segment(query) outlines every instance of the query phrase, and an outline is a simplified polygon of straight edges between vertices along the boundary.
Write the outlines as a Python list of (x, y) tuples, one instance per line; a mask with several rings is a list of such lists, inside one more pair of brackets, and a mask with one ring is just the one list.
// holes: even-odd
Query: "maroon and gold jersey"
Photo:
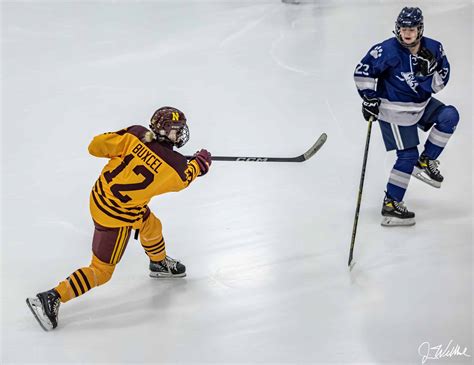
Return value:
[(132, 226), (138, 228), (147, 209), (147, 205), (152, 197), (163, 193), (180, 191), (185, 188), (201, 173), (197, 162), (193, 160), (188, 163), (187, 159), (182, 155), (174, 151), (171, 146), (157, 141), (147, 142), (142, 141), (147, 129), (141, 126), (132, 126), (119, 131), (107, 133), (96, 136), (89, 145), (89, 152), (96, 157), (105, 157), (110, 159), (93, 188), (90, 197), (90, 208), (93, 219), (101, 225), (108, 227)]

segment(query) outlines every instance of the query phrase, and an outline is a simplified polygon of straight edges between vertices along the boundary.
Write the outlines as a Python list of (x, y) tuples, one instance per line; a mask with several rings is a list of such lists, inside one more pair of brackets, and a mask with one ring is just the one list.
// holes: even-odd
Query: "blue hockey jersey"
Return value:
[(393, 37), (373, 46), (367, 54), (356, 67), (354, 74), (354, 79), (360, 96), (377, 97), (381, 100), (379, 119), (394, 124), (407, 126), (415, 124), (419, 121), (432, 95), (443, 89), (450, 77), (450, 66), (440, 42), (426, 37), (421, 37), (421, 47), (425, 47), (432, 52), (436, 59), (438, 66), (433, 75), (429, 76), (417, 75), (417, 57), (404, 47)]

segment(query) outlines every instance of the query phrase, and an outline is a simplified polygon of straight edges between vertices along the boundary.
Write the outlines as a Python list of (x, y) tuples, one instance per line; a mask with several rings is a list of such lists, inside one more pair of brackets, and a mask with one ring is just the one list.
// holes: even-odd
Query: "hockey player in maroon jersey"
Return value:
[(90, 265), (78, 269), (52, 289), (38, 294), (26, 300), (29, 307), (44, 330), (51, 330), (57, 327), (59, 305), (85, 293), (91, 289), (109, 281), (127, 246), (132, 229), (139, 233), (141, 245), (149, 259), (150, 277), (167, 278), (184, 277), (186, 269), (184, 265), (166, 254), (161, 222), (149, 209), (148, 204), (152, 197), (163, 193), (179, 191), (187, 187), (195, 178), (207, 174), (212, 161), (210, 153), (205, 148), (195, 154), (190, 161), (173, 149), (182, 147), (189, 140), (189, 132), (185, 115), (178, 109), (171, 107), (162, 107), (153, 114), (149, 130), (142, 126), (136, 125), (114, 132), (106, 133), (96, 136), (89, 145), (89, 151), (93, 156), (109, 158), (90, 194), (90, 211), (95, 227), (92, 245), (92, 259)]

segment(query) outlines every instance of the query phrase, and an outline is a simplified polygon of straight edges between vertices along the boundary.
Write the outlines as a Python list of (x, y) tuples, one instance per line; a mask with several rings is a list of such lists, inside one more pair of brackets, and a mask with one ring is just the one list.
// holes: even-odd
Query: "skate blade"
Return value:
[(441, 183), (431, 179), (428, 177), (426, 175), (422, 170), (416, 167), (415, 167), (412, 174), (414, 177), (422, 181), (431, 186), (436, 188), (440, 188), (441, 187)]
[(383, 226), (389, 227), (394, 226), (412, 226), (416, 224), (415, 219), (416, 218), (408, 218), (404, 219), (393, 217), (383, 217), (381, 224)]
[(181, 278), (186, 277), (186, 273), (180, 274), (175, 274), (175, 275), (167, 273), (155, 272), (151, 272), (151, 270), (149, 276), (153, 278), (165, 279), (170, 278)]
[(27, 298), (26, 301), (27, 304), (34, 316), (42, 328), (46, 331), (50, 331), (54, 328), (51, 322), (44, 313), (43, 310), (41, 303), (38, 298)]

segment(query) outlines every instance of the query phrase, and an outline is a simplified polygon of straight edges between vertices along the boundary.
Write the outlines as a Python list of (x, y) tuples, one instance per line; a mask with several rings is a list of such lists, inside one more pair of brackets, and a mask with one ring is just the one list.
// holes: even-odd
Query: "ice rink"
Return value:
[[(467, 355), (425, 361), (425, 365), (468, 364), (474, 361), (473, 328), (473, 147), (472, 143), (473, 63), (473, 5), (471, 1), (322, 1), (297, 5), (284, 4), (277, 0), (104, 1), (2, 1), (1, 246), (1, 364), (138, 363), (212, 364), (341, 364), (422, 364), (419, 348), (425, 341), (434, 346), (467, 348)], [(168, 255), (180, 259), (187, 267), (186, 279), (160, 280), (148, 278), (148, 260), (139, 243), (132, 239), (110, 282), (60, 307), (59, 328), (48, 334), (41, 329), (25, 304), (25, 298), (51, 288), (77, 269), (90, 263), (93, 226), (89, 211), (89, 192), (106, 161), (87, 154), (92, 136), (138, 123), (146, 126), (155, 109), (166, 104), (181, 108), (188, 118), (191, 140), (179, 151), (188, 155), (203, 147), (215, 155), (246, 155), (293, 156), (305, 152), (323, 131), (329, 135), (325, 146), (309, 161), (302, 163), (213, 162), (210, 172), (182, 192), (156, 197), (149, 206), (163, 223)], [(462, 118), (440, 161), (445, 181), (439, 190), (412, 179), (404, 202), (417, 214), (415, 227), (381, 228), (380, 210), (387, 179), (396, 155), (385, 152), (378, 124), (373, 128), (355, 251), (356, 266), (349, 272), (347, 262), (367, 126), (361, 115), (361, 102), (352, 77), (354, 68), (372, 45), (392, 36), (395, 18), (404, 5), (421, 6), (425, 17), (425, 35), (442, 41), (452, 68), (450, 83), (436, 97), (457, 107)]]

